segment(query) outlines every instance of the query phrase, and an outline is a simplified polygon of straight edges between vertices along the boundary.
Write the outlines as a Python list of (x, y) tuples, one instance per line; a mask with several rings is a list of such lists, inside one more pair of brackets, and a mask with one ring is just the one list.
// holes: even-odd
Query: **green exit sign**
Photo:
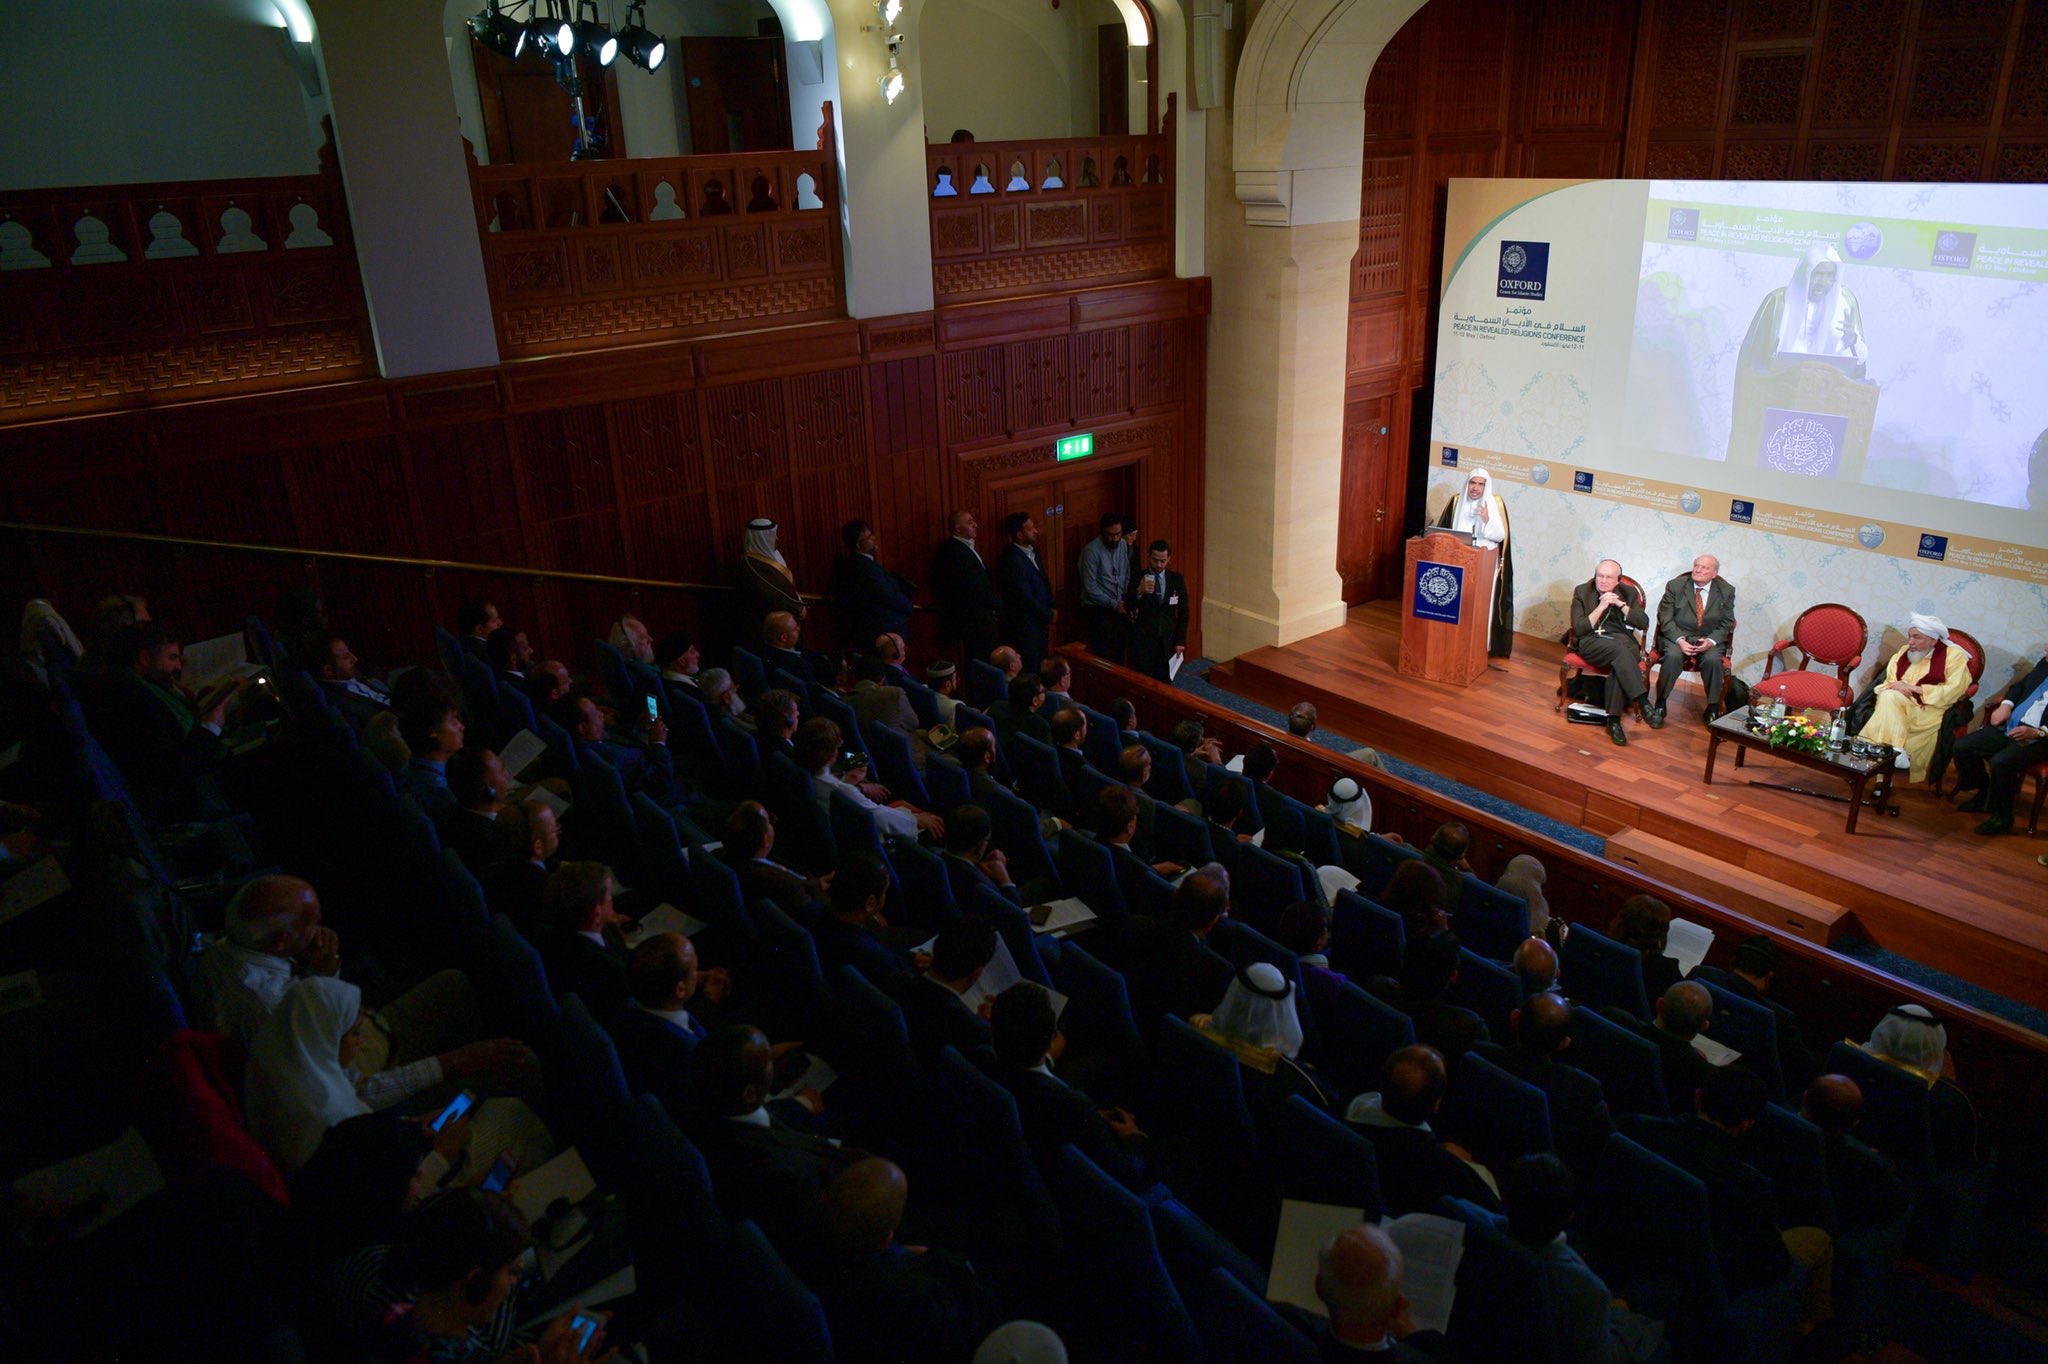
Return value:
[(1094, 437), (1091, 431), (1058, 438), (1055, 445), (1056, 462), (1073, 460), (1091, 456), (1094, 452)]

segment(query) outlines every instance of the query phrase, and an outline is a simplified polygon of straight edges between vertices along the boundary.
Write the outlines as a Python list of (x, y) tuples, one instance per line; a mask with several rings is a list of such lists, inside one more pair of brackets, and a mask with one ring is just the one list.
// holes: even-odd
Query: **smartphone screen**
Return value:
[(487, 1192), (502, 1192), (510, 1180), (516, 1169), (516, 1160), (509, 1154), (503, 1154), (497, 1159), (478, 1187)]
[(430, 1131), (437, 1133), (442, 1131), (451, 1123), (469, 1111), (476, 1104), (476, 1096), (471, 1092), (466, 1090), (457, 1095), (430, 1124)]
[(658, 705), (655, 697), (650, 694), (644, 697), (644, 701), (648, 717), (651, 721), (659, 719)]
[(587, 1351), (594, 1336), (603, 1323), (601, 1318), (593, 1314), (577, 1311), (571, 1319), (571, 1331), (575, 1336), (579, 1353)]

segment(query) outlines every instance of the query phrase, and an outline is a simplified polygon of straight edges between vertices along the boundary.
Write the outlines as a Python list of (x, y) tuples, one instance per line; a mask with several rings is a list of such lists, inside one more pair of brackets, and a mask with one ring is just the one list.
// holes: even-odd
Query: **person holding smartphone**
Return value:
[(1735, 621), (1735, 588), (1719, 575), (1720, 566), (1717, 556), (1700, 553), (1689, 570), (1666, 583), (1658, 614), (1657, 648), (1661, 659), (1654, 708), (1662, 713), (1679, 677), (1691, 666), (1698, 666), (1706, 695), (1705, 723), (1711, 723), (1718, 715)]

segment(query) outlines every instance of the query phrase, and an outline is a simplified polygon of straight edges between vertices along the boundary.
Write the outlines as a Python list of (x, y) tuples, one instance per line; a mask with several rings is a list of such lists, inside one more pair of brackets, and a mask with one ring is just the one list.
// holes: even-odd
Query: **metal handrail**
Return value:
[[(507, 574), (547, 580), (585, 582), (692, 592), (730, 592), (738, 590), (729, 584), (712, 584), (534, 568), (504, 564), (481, 563), (169, 536), (158, 534), (0, 521), (0, 531), (133, 543), (165, 545), (181, 548), (218, 550), (297, 558), (386, 565), (424, 570)], [(799, 593), (804, 601), (828, 601), (826, 596)]]

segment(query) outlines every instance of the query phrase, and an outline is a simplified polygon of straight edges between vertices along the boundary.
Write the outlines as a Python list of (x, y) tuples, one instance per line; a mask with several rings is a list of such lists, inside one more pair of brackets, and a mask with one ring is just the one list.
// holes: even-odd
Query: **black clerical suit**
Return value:
[(884, 633), (906, 634), (913, 607), (913, 582), (882, 567), (874, 556), (857, 553), (840, 557), (834, 565), (833, 584), (834, 605), (851, 646), (864, 652), (872, 648), (876, 639)]
[(1732, 635), (1735, 624), (1735, 588), (1724, 579), (1716, 576), (1702, 594), (1689, 573), (1679, 575), (1666, 584), (1658, 613), (1656, 647), (1661, 656), (1655, 704), (1662, 709), (1688, 662), (1679, 641), (1704, 637), (1714, 640), (1714, 645), (1696, 656), (1708, 705), (1719, 706), (1726, 673), (1726, 657), (1732, 650)]
[(1608, 608), (1595, 623), (1590, 618), (1600, 604), (1601, 592), (1591, 580), (1574, 588), (1571, 611), (1573, 649), (1589, 663), (1608, 670), (1604, 705), (1611, 719), (1618, 720), (1628, 706), (1642, 702), (1648, 691), (1643, 676), (1641, 647), (1635, 633), (1649, 628), (1641, 590), (1623, 579), (1612, 590), (1623, 599), (1626, 608)]
[(1003, 603), (1000, 625), (1003, 641), (1017, 649), (1026, 670), (1035, 670), (1049, 650), (1054, 598), (1046, 572), (1036, 555), (1014, 542), (1005, 547), (996, 564), (993, 577)]
[(998, 615), (1005, 603), (977, 549), (956, 537), (948, 537), (934, 553), (929, 572), (931, 588), (939, 602), (942, 624), (947, 633), (961, 641), (969, 658), (984, 659), (997, 645)]

